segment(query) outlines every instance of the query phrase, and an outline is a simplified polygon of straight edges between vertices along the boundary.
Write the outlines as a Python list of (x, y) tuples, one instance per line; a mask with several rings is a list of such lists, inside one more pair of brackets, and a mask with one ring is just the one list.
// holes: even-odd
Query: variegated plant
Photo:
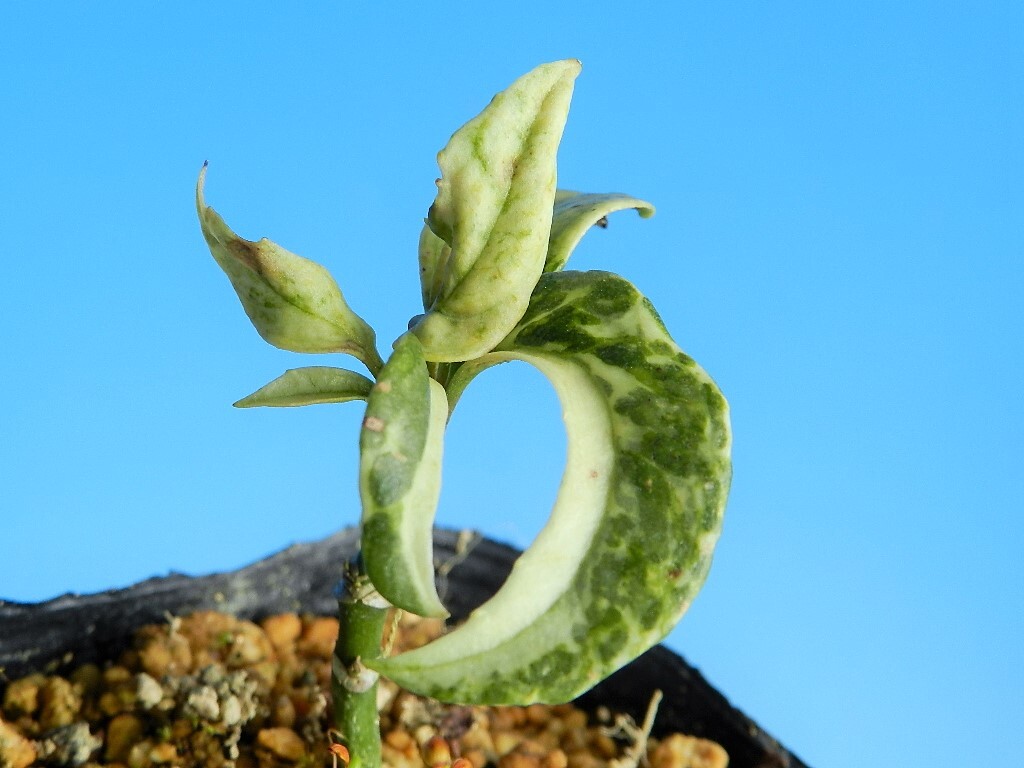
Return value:
[[(374, 688), (379, 673), (418, 693), (453, 702), (518, 704), (569, 701), (663, 638), (684, 612), (705, 578), (719, 533), (730, 477), (730, 434), (726, 401), (708, 375), (677, 347), (649, 302), (631, 283), (611, 273), (563, 271), (584, 232), (614, 211), (635, 207), (644, 218), (655, 212), (649, 203), (621, 194), (585, 194), (556, 189), (556, 155), (580, 63), (572, 60), (543, 65), (522, 77), (455, 134), (438, 157), (442, 175), (418, 245), (424, 313), (415, 317), (385, 363), (376, 350), (374, 332), (350, 309), (327, 270), (268, 241), (251, 242), (238, 237), (204, 201), (205, 167), (197, 189), (197, 206), (205, 238), (261, 336), (276, 346), (299, 352), (343, 352), (360, 359), (374, 379), (337, 367), (294, 369), (235, 404), (244, 408), (366, 400), (361, 440), (362, 555), (348, 566), (334, 670), (336, 719), (356, 764), (380, 763)], [(561, 402), (568, 438), (567, 465), (551, 517), (499, 592), (459, 627), (425, 647), (385, 659), (380, 637), (390, 606), (428, 616), (448, 615), (434, 585), (432, 529), (440, 488), (442, 446), (449, 416), (463, 391), (480, 371), (513, 359), (533, 365), (551, 381)]]

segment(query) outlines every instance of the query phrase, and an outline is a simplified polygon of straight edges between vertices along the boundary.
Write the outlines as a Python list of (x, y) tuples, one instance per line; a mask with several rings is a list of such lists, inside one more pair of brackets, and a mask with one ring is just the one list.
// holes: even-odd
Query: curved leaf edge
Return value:
[(556, 192), (550, 238), (544, 271), (549, 272), (563, 269), (577, 245), (590, 228), (601, 223), (611, 213), (632, 208), (644, 219), (652, 217), (656, 211), (655, 207), (649, 202), (622, 193), (584, 193), (561, 189)]
[(429, 309), (411, 327), (423, 343), (426, 360), (434, 363), (463, 362), (487, 353), (513, 328), (528, 304), (529, 296), (544, 268), (556, 187), (556, 154), (568, 113), (574, 82), (581, 65), (574, 59), (539, 66), (517, 80), (455, 134), (437, 158), (442, 172), (437, 195), (428, 214), (428, 228), (450, 248), (446, 251), (430, 240), (428, 252), (421, 251), (421, 287), (425, 300), (434, 297)]
[[(612, 274), (563, 272), (546, 275), (525, 318), (495, 353), (463, 365), (449, 385), (450, 407), (454, 406), (471, 379), (487, 367), (512, 358), (536, 363), (549, 357), (558, 340), (579, 345), (582, 341), (572, 328), (560, 327), (558, 308), (585, 296), (649, 340), (649, 358), (633, 371), (616, 337), (601, 339), (599, 328), (589, 327), (598, 343), (590, 352), (591, 390), (610, 398), (605, 414), (617, 427), (645, 439), (661, 420), (648, 398), (637, 399), (629, 389), (642, 379), (673, 392), (681, 383), (692, 396), (685, 404), (691, 432), (679, 435), (682, 445), (698, 441), (691, 458), (697, 470), (673, 467), (683, 474), (673, 481), (654, 465), (646, 450), (617, 445), (616, 490), (607, 503), (641, 504), (635, 513), (623, 507), (601, 522), (594, 551), (582, 558), (572, 586), (551, 602), (537, 596), (545, 590), (514, 574), (505, 584), (506, 596), (486, 602), (461, 628), (424, 648), (374, 663), (377, 669), (411, 691), (458, 703), (512, 703), (565, 701), (579, 694), (663, 638), (681, 617), (706, 577), (721, 524), (731, 474), (728, 406), (709, 376), (675, 346), (649, 301), (626, 280)], [(670, 465), (690, 461), (663, 442), (651, 449)], [(551, 570), (545, 558), (527, 566), (542, 534), (519, 560), (538, 575)], [(624, 558), (623, 542), (647, 529), (651, 532), (634, 555)], [(665, 521), (670, 509), (675, 509), (676, 534), (666, 536)], [(535, 607), (542, 602), (549, 612), (538, 617)], [(573, 370), (574, 363), (561, 360), (563, 371)], [(561, 638), (552, 648), (552, 632)], [(572, 396), (578, 399), (579, 381)]]
[(394, 350), (370, 392), (360, 437), (359, 489), (362, 502), (362, 557), (369, 577), (380, 594), (397, 607), (425, 617), (448, 617), (434, 583), (433, 546), (433, 524), (440, 492), (444, 432), (449, 412), (444, 387), (429, 377), (419, 341), (412, 333), (405, 333), (395, 344)]
[(316, 404), (341, 403), (356, 400), (366, 400), (373, 385), (372, 381), (360, 374), (350, 370), (324, 366), (311, 366), (289, 370), (251, 394), (232, 404), (239, 408), (266, 407), (298, 407)]
[(195, 201), (202, 232), (213, 258), (227, 276), (252, 324), (263, 339), (275, 347), (298, 353), (345, 353), (356, 357), (375, 374), (383, 364), (376, 347), (376, 338), (373, 329), (349, 307), (336, 281), (322, 265), (291, 252), (266, 238), (253, 242), (237, 235), (205, 200), (205, 186), (208, 163), (203, 164), (196, 184)]

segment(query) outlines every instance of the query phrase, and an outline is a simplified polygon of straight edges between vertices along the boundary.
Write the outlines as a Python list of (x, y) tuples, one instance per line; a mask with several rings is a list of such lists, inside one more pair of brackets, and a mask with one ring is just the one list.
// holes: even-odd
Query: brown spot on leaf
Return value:
[(258, 244), (239, 237), (222, 244), (229, 250), (231, 254), (236, 260), (255, 272), (262, 274), (261, 263)]

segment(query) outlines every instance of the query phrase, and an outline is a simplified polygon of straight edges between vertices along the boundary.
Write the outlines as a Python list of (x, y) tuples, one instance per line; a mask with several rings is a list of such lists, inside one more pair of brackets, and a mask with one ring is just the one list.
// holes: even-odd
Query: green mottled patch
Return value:
[(612, 406), (616, 412), (628, 418), (636, 427), (649, 429), (657, 426), (661, 410), (655, 396), (647, 389), (638, 388), (625, 394), (614, 401)]
[(607, 319), (615, 318), (632, 308), (641, 298), (632, 285), (624, 281), (608, 280), (600, 280), (587, 294), (586, 305), (596, 313)]
[(517, 337), (524, 346), (540, 348), (555, 346), (573, 352), (581, 352), (594, 346), (594, 338), (589, 328), (599, 323), (599, 317), (587, 309), (573, 305), (563, 304), (554, 308), (544, 323), (525, 324)]
[(595, 355), (604, 363), (611, 366), (628, 369), (636, 369), (645, 365), (647, 355), (649, 351), (643, 343), (637, 340), (628, 339), (617, 343), (605, 344), (595, 350)]
[(416, 466), (405, 454), (382, 452), (371, 465), (367, 481), (367, 487), (374, 504), (383, 507), (388, 507), (396, 503), (408, 492)]
[[(706, 576), (714, 543), (719, 533), (730, 476), (728, 409), (724, 399), (705, 372), (678, 349), (647, 302), (629, 282), (606, 272), (556, 272), (543, 275), (520, 323), (490, 355), (462, 366), (451, 381), (448, 393), (453, 406), (470, 380), (484, 368), (513, 358), (536, 365), (554, 384), (565, 412), (570, 458), (552, 517), (495, 598), (475, 612), (462, 627), (423, 648), (373, 665), (408, 689), (446, 700), (487, 703), (556, 702), (574, 697), (660, 640), (680, 618)], [(573, 551), (571, 566), (557, 561)]]

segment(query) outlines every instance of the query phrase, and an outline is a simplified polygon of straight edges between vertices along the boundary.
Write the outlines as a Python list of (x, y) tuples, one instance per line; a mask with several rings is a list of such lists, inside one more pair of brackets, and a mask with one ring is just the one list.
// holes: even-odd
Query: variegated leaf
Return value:
[(523, 360), (539, 368), (553, 384), (561, 402), (568, 438), (568, 461), (551, 517), (496, 596), (476, 610), (461, 627), (424, 647), (370, 665), (409, 690), (446, 701), (501, 704), (568, 701), (663, 638), (686, 610), (705, 578), (719, 533), (730, 479), (730, 435), (727, 404), (709, 376), (674, 344), (650, 303), (626, 280), (605, 272), (555, 272), (543, 276), (520, 323), (492, 354), (463, 365), (448, 388), (453, 404), (472, 377), (489, 366), (509, 360)]
[(387, 361), (370, 393), (360, 438), (360, 494), (362, 502), (362, 558), (371, 580), (381, 595), (398, 607), (423, 616), (448, 616), (434, 585), (432, 526), (440, 490), (443, 437), (449, 406), (443, 387), (428, 376), (420, 341), (409, 332), (398, 339), (391, 358)]
[(654, 216), (655, 208), (650, 203), (630, 196), (616, 193), (582, 193), (566, 190), (558, 190), (555, 199), (550, 237), (544, 271), (549, 272), (563, 269), (571, 254), (587, 230), (603, 221), (607, 215), (613, 212), (634, 207), (642, 218)]
[(249, 318), (261, 336), (272, 345), (291, 351), (309, 353), (343, 352), (355, 356), (373, 372), (383, 364), (376, 350), (374, 332), (347, 304), (338, 285), (323, 266), (290, 252), (265, 238), (255, 242), (243, 239), (232, 231), (215, 211), (205, 203), (204, 192), (206, 169), (205, 165), (200, 174), (196, 191), (196, 203), (202, 231), (214, 258), (229, 278)]
[(366, 400), (373, 384), (369, 379), (353, 371), (325, 366), (315, 366), (289, 370), (252, 394), (234, 403), (235, 407), (244, 408), (264, 406), (273, 407), (288, 407), (327, 403), (340, 403), (355, 400)]
[(429, 254), (429, 269), (422, 273), (425, 296), (437, 295), (426, 313), (412, 328), (423, 344), (428, 362), (456, 362), (471, 359), (489, 351), (513, 328), (526, 309), (530, 293), (542, 273), (547, 249), (556, 184), (556, 155), (580, 62), (569, 60), (543, 65), (524, 75), (492, 100), (483, 112), (456, 132), (437, 158), (442, 174), (428, 220), (432, 232), (450, 247), (445, 255), (434, 243)]

